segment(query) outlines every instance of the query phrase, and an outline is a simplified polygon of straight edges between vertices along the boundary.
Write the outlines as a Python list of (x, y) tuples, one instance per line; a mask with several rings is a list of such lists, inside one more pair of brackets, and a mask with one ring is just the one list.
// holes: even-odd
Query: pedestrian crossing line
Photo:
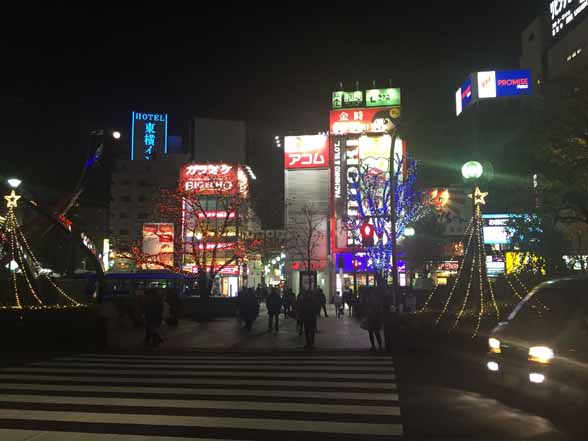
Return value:
[[(270, 375), (266, 372), (247, 372), (244, 376), (237, 371), (227, 372), (209, 371), (203, 372), (175, 370), (165, 370), (161, 371), (156, 369), (146, 368), (139, 371), (136, 369), (104, 369), (96, 367), (92, 368), (79, 369), (73, 368), (42, 368), (44, 373), (58, 373), (66, 375), (75, 374), (128, 374), (137, 377), (148, 374), (165, 377), (174, 376), (184, 376), (192, 378), (203, 377), (201, 378), (212, 377), (262, 377), (264, 378)], [(298, 372), (295, 374), (297, 378), (319, 378), (323, 380), (332, 379), (338, 379), (351, 381), (371, 379), (378, 380), (395, 380), (395, 375), (391, 374), (352, 374), (354, 375), (325, 372), (313, 373), (315, 372)], [(41, 368), (30, 367), (2, 368), (0, 372), (14, 372), (29, 373), (39, 372)], [(289, 378), (294, 375), (289, 372), (272, 372), (271, 377)]]
[(370, 435), (389, 436), (401, 436), (403, 432), (402, 424), (395, 424), (342, 422), (280, 419), (252, 418), (220, 417), (183, 416), (171, 415), (154, 415), (83, 412), (77, 412), (73, 415), (69, 412), (37, 410), (0, 409), (0, 426), (2, 426), (2, 420), (27, 421), (70, 422), (75, 414), (75, 423), (114, 424), (156, 426), (180, 426), (196, 428), (235, 429), (248, 429), (259, 430), (263, 427), (263, 432), (296, 432), (301, 433), (308, 432), (332, 434)]
[[(122, 435), (111, 433), (102, 433), (62, 432), (44, 432), (40, 433), (34, 430), (0, 429), (0, 440), (23, 441), (218, 441), (218, 438), (170, 437), (134, 435)], [(246, 441), (244, 440), (224, 440), (227, 441)]]
[(318, 404), (322, 399), (324, 403), (330, 403), (334, 400), (341, 404), (355, 404), (357, 400), (382, 403), (398, 401), (398, 394), (392, 393), (331, 392), (294, 391), (286, 393), (278, 390), (265, 390), (253, 389), (245, 390), (211, 389), (165, 388), (125, 387), (62, 386), (29, 384), (11, 384), (10, 386), (0, 389), (0, 393), (6, 394), (11, 393), (33, 393), (42, 391), (57, 396), (70, 395), (75, 392), (83, 395), (108, 396), (112, 398), (124, 398), (132, 395), (144, 398), (149, 398), (156, 394), (161, 398), (188, 398), (196, 399), (206, 397), (213, 397), (210, 399), (229, 398), (236, 401), (241, 397), (254, 397), (276, 402), (306, 402), (309, 398)]
[[(165, 370), (170, 369), (186, 371), (234, 371), (245, 372), (249, 371), (270, 372), (277, 372), (277, 367), (269, 365), (261, 366), (207, 365), (205, 366), (197, 364), (188, 365), (140, 363), (142, 364), (119, 363), (115, 364), (107, 363), (85, 363), (39, 362), (26, 364), (30, 367), (78, 368), (89, 368), (93, 367), (106, 369), (107, 368), (125, 368), (130, 369)], [(329, 372), (358, 374), (379, 372), (383, 371), (393, 373), (395, 368), (387, 367), (383, 369), (380, 367), (352, 367), (342, 366), (340, 365), (326, 368), (324, 367), (305, 366), (304, 371), (308, 373), (310, 372), (323, 373), (328, 369)], [(296, 373), (300, 372), (300, 366), (280, 367), (279, 372), (291, 372)]]
[[(297, 365), (320, 366), (340, 366), (343, 360), (328, 360), (314, 359), (310, 360), (302, 359), (290, 359), (282, 360), (281, 358), (267, 359), (243, 359), (239, 357), (231, 359), (224, 359), (220, 360), (208, 358), (204, 359), (196, 357), (192, 358), (189, 357), (176, 359), (167, 357), (155, 356), (150, 357), (146, 356), (138, 358), (104, 357), (98, 358), (76, 357), (57, 357), (52, 360), (57, 362), (104, 363), (134, 363), (147, 362), (151, 364), (167, 364), (172, 363), (178, 365), (191, 365), (196, 363), (199, 365), (227, 365), (232, 366), (237, 365), (241, 365), (245, 366), (250, 365), (256, 366), (261, 365), (284, 366), (291, 366), (294, 360)], [(356, 361), (344, 360), (345, 366), (390, 367), (394, 367), (394, 362), (386, 359), (384, 360), (379, 359), (377, 360)]]
[(119, 384), (141, 386), (160, 385), (164, 386), (173, 385), (181, 385), (195, 387), (219, 387), (224, 386), (228, 388), (263, 387), (294, 388), (298, 390), (303, 387), (308, 387), (314, 390), (321, 388), (350, 391), (355, 390), (359, 391), (364, 389), (385, 391), (396, 390), (396, 384), (392, 382), (358, 382), (336, 381), (318, 381), (274, 380), (270, 379), (264, 380), (206, 379), (206, 383), (198, 383), (191, 379), (171, 378), (166, 378), (164, 383), (160, 377), (150, 378), (135, 378), (104, 376), (71, 376), (7, 374), (0, 373), (0, 383), (5, 382), (11, 383), (15, 380), (66, 384), (70, 384), (75, 382), (86, 384), (98, 384), (107, 383), (111, 385)]
[(350, 414), (400, 416), (400, 408), (393, 406), (354, 406), (334, 404), (304, 404), (251, 401), (239, 402), (216, 400), (188, 400), (176, 399), (172, 400), (152, 399), (147, 400), (130, 398), (117, 399), (114, 403), (111, 398), (66, 396), (62, 397), (39, 395), (9, 395), (0, 393), (0, 403), (22, 403), (80, 405), (97, 405), (110, 406), (114, 404), (118, 407), (126, 406), (145, 407), (158, 407), (200, 409), (219, 409), (290, 412), (310, 412), (320, 414)]
[(180, 441), (184, 440), (261, 441), (278, 438), (282, 441), (399, 441), (403, 438), (402, 416), (393, 359), (386, 357), (366, 357), (339, 355), (318, 359), (315, 354), (294, 354), (262, 357), (225, 355), (188, 358), (181, 355), (122, 357), (118, 354), (103, 354), (95, 356), (71, 356), (0, 369), (0, 441)]
[[(268, 353), (253, 356), (251, 355), (241, 355), (237, 353), (229, 356), (225, 355), (216, 356), (204, 354), (202, 355), (190, 355), (194, 353), (190, 351), (189, 355), (169, 355), (157, 353), (133, 354), (80, 354), (73, 356), (81, 359), (110, 359), (114, 358), (130, 360), (134, 359), (141, 360), (204, 361), (212, 361), (216, 362), (225, 361), (251, 361), (255, 362), (260, 361), (304, 361), (309, 362), (320, 361), (370, 363), (376, 364), (381, 363), (392, 363), (392, 357), (386, 354), (378, 355), (370, 355), (362, 351), (356, 355), (340, 355), (336, 356), (322, 355), (318, 352), (314, 352), (309, 354), (302, 352), (298, 355), (284, 355)], [(72, 356), (68, 356), (64, 358), (71, 358)]]

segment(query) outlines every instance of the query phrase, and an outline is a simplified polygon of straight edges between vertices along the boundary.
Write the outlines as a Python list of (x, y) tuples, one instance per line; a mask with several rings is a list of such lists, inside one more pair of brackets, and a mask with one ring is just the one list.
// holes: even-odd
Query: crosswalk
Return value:
[(346, 352), (310, 353), (262, 353), (118, 354), (87, 354), (59, 357), (47, 361), (0, 369), (0, 441), (97, 441), (268, 440), (291, 441), (400, 440), (403, 430), (393, 359), (385, 355)]

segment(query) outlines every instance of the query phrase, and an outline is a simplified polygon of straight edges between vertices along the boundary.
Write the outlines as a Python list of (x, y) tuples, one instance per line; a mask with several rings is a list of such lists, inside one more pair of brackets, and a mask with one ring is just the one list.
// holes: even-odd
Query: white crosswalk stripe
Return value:
[(55, 358), (48, 361), (0, 369), (0, 441), (40, 441), (185, 440), (322, 440), (398, 440), (402, 438), (403, 428), (393, 360), (389, 357), (352, 353), (318, 353), (260, 354), (181, 354), (171, 355), (149, 354), (88, 354)]

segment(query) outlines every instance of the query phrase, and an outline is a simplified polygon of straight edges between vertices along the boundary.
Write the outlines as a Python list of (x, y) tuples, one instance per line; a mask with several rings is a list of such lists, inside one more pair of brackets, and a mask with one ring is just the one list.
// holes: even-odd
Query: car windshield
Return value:
[(562, 287), (555, 287), (553, 288), (542, 288), (531, 296), (529, 296), (519, 303), (509, 317), (509, 321), (521, 325), (536, 324), (539, 320), (544, 327), (555, 328), (560, 328), (568, 323), (573, 318), (574, 312), (581, 302), (579, 293)]

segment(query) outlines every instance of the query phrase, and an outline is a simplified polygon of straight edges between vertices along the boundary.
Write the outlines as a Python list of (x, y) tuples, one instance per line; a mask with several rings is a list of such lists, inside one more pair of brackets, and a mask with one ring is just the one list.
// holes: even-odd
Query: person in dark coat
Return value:
[(291, 289), (287, 289), (283, 297), (283, 304), (284, 318), (287, 318), (292, 311), (294, 306), (295, 300), (295, 296)]
[(374, 338), (377, 340), (379, 350), (382, 351), (382, 340), (380, 332), (383, 322), (383, 307), (382, 302), (375, 290), (370, 289), (368, 293), (366, 304), (366, 325), (368, 332), (371, 346), (370, 350), (375, 352), (376, 348)]
[[(324, 312), (325, 317), (328, 317), (326, 306), (327, 301), (326, 296), (323, 290), (319, 288), (318, 290), (318, 294), (320, 302), (321, 308)], [(320, 315), (320, 309), (319, 311), (319, 317)]]
[(245, 329), (249, 332), (251, 331), (253, 323), (257, 317), (259, 312), (259, 305), (253, 289), (246, 289), (242, 297), (240, 310), (242, 316), (245, 323)]
[(173, 326), (177, 326), (179, 317), (180, 316), (181, 302), (177, 293), (174, 289), (167, 289), (166, 294), (166, 301), (169, 306), (169, 317), (166, 321), (168, 325)]
[(164, 340), (161, 336), (161, 323), (163, 319), (163, 309), (164, 311), (163, 299), (157, 290), (152, 288), (146, 289), (145, 316), (146, 331), (145, 342), (150, 343), (153, 347), (157, 347)]
[(300, 310), (300, 314), (304, 327), (306, 343), (305, 348), (310, 349), (314, 349), (314, 341), (317, 323), (317, 317), (320, 312), (321, 305), (316, 296), (312, 292), (308, 291), (302, 294), (299, 300)]
[(353, 291), (349, 289), (350, 290), (345, 290), (343, 294), (343, 305), (348, 305), (349, 313), (349, 317), (353, 316), (352, 315), (352, 307), (354, 302), (354, 298)]
[(268, 313), (269, 319), (268, 328), (268, 332), (271, 332), (272, 328), (272, 324), (275, 318), (275, 332), (279, 331), (279, 316), (281, 311), (282, 305), (282, 299), (277, 289), (276, 288), (272, 288), (266, 300), (266, 305)]

